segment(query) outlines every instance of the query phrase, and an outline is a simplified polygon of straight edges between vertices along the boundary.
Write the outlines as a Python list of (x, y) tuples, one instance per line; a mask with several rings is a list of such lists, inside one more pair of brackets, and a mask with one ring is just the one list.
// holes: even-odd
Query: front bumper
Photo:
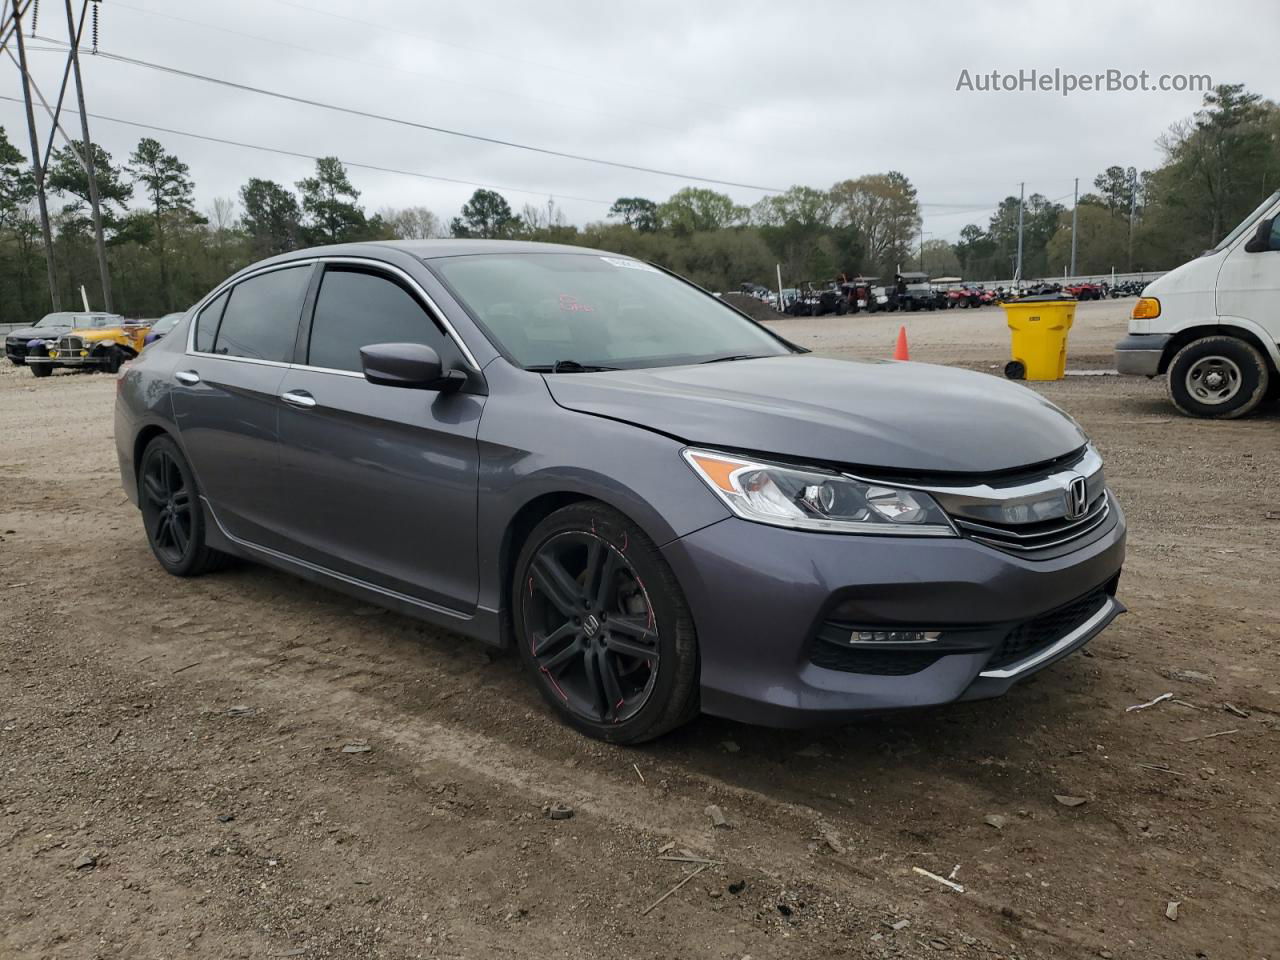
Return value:
[[(1052, 559), (1030, 560), (961, 538), (858, 537), (793, 531), (729, 518), (668, 544), (662, 551), (685, 590), (699, 635), (702, 709), (707, 713), (768, 726), (795, 727), (847, 721), (860, 713), (926, 706), (1000, 695), (1016, 682), (1082, 647), (1125, 609), (1113, 596), (1125, 553), (1125, 521), (1118, 504), (1103, 531), (1076, 550)], [(919, 669), (837, 670), (814, 662), (819, 633), (830, 630), (833, 620), (884, 628), (942, 630), (937, 647), (899, 645), (875, 651), (883, 658), (925, 656)], [(1018, 626), (1040, 621), (1091, 596), (1099, 605), (1040, 644), (1009, 658), (1003, 645)]]
[(1158, 375), (1166, 347), (1172, 338), (1171, 334), (1129, 334), (1115, 345), (1115, 365), (1118, 373), (1153, 377)]
[(27, 365), (47, 364), (70, 367), (81, 366), (101, 366), (106, 364), (106, 357), (91, 354), (87, 356), (67, 356), (27, 355), (26, 360)]

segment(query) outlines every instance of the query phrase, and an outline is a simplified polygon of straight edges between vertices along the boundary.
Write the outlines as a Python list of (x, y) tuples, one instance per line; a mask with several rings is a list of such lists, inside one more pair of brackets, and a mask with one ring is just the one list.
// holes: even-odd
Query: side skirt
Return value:
[(201, 494), (200, 501), (205, 519), (206, 536), (210, 547), (241, 558), (277, 569), (317, 584), (451, 631), (459, 633), (497, 647), (505, 646), (500, 627), (501, 617), (499, 611), (481, 607), (469, 614), (427, 602), (320, 566), (273, 549), (259, 546), (231, 535), (221, 524), (207, 499)]

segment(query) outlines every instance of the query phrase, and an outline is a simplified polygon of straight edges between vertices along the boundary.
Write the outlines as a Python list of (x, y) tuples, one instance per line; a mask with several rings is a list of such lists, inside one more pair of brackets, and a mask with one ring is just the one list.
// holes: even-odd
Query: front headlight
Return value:
[(713, 451), (688, 448), (682, 454), (695, 471), (736, 515), (751, 521), (791, 528), (853, 534), (956, 536), (955, 530), (937, 503), (926, 493), (856, 479), (822, 468), (801, 468), (745, 459)]

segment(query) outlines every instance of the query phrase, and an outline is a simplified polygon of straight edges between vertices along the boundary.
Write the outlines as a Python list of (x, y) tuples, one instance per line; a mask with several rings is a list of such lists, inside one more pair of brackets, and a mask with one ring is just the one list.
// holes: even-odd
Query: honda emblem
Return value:
[(1066, 490), (1066, 519), (1077, 520), (1084, 516), (1088, 507), (1088, 491), (1086, 478), (1078, 475), (1071, 479)]

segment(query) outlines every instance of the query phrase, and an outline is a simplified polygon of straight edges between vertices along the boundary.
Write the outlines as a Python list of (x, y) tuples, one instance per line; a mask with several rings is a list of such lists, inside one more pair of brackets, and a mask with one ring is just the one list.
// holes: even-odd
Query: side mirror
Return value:
[(411, 343), (384, 343), (364, 346), (360, 350), (363, 372), (368, 381), (377, 385), (453, 392), (465, 385), (466, 373), (456, 370), (444, 371), (438, 353), (427, 345)]
[(1280, 235), (1276, 230), (1277, 216), (1264, 219), (1259, 223), (1255, 234), (1245, 245), (1246, 252), (1255, 253), (1273, 250), (1280, 250)]

